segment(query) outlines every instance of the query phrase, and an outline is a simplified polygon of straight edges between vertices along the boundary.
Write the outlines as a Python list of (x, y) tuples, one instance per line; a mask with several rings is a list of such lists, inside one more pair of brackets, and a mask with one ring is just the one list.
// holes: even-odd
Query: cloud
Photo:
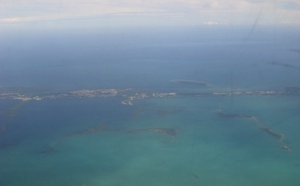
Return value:
[[(296, 11), (300, 6), (296, 0), (277, 0), (276, 3), (266, 0), (176, 0), (100, 0), (45, 0), (4, 0), (4, 2), (0, 2), (0, 23), (13, 23), (35, 21), (43, 21), (67, 19), (107, 17), (113, 17), (124, 21), (128, 16), (128, 22), (136, 20), (141, 20), (138, 22), (151, 22), (159, 24), (165, 24), (171, 21), (178, 24), (197, 24), (213, 22), (218, 24), (222, 23), (243, 24), (253, 22), (260, 13), (260, 24), (269, 24), (273, 21), (272, 16), (278, 17), (278, 23), (289, 21), (291, 23), (300, 24), (300, 13)], [(274, 13), (274, 9), (279, 11)]]
[(0, 19), (0, 22), (17, 22), (24, 21), (24, 18), (20, 17), (14, 17), (10, 18), (4, 18)]
[(293, 10), (300, 10), (300, 3), (295, 1), (290, 1), (286, 2), (279, 2), (279, 6), (284, 9)]
[(262, 0), (244, 0), (251, 3), (264, 3), (266, 1)]

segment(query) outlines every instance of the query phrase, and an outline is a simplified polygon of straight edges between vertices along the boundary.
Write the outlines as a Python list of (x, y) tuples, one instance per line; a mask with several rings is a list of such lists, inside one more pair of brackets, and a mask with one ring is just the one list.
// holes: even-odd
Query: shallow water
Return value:
[[(232, 98), (228, 97), (219, 98), (213, 97), (188, 97), (154, 98), (137, 101), (134, 106), (121, 105), (117, 98), (96, 98), (45, 100), (32, 102), (19, 110), (14, 122), (1, 138), (14, 143), (1, 148), (0, 160), (1, 168), (0, 180), (1, 185), (73, 185), (200, 185), (284, 185), (299, 185), (300, 159), (299, 160), (300, 146), (296, 144), (300, 136), (295, 132), (299, 130), (299, 105), (296, 101), (296, 97), (241, 96)], [(257, 121), (243, 118), (223, 118), (216, 115), (215, 109), (221, 109), (225, 112), (232, 113), (246, 114), (254, 116), (267, 127), (284, 135), (284, 143), (291, 148), (291, 152), (281, 150), (282, 142), (260, 130)], [(174, 136), (158, 132), (148, 131), (129, 133), (129, 130), (146, 129), (157, 128), (175, 129), (179, 132)], [(91, 130), (103, 125), (104, 130)]]

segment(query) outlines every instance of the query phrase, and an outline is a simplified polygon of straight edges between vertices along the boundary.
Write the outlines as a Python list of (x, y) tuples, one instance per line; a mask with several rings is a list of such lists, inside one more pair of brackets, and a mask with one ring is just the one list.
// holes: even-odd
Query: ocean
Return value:
[[(68, 33), (49, 33), (26, 35), (11, 33), (11, 37), (3, 38), (0, 75), (1, 100), (0, 109), (0, 185), (11, 186), (28, 185), (35, 186), (91, 186), (180, 185), (246, 185), (281, 185), (298, 186), (300, 182), (300, 150), (298, 133), (300, 120), (299, 83), (300, 76), (299, 51), (299, 34), (291, 29), (279, 30), (265, 29), (257, 30), (249, 35), (249, 30), (238, 28), (189, 28), (191, 29), (143, 30), (126, 30), (120, 33), (94, 33), (86, 35), (75, 31)], [(77, 90), (106, 90), (117, 89), (119, 93), (99, 96), (71, 93)], [(132, 105), (121, 103), (133, 96)], [(177, 93), (173, 95), (154, 96), (160, 93)], [(21, 99), (20, 95), (26, 96), (31, 99)], [(123, 89), (130, 89), (129, 94)], [(40, 99), (33, 99), (37, 95)]]

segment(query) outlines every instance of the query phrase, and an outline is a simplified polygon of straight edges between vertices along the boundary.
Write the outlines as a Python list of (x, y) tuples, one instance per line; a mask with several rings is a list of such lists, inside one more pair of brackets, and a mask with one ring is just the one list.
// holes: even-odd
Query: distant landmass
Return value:
[[(141, 91), (140, 89), (134, 89), (130, 88), (124, 89), (82, 89), (64, 93), (49, 93), (37, 91), (34, 89), (25, 88), (23, 92), (23, 88), (13, 88), (15, 89), (7, 88), (9, 89), (2, 88), (0, 94), (0, 99), (10, 99), (21, 100), (25, 101), (36, 100), (62, 98), (72, 97), (79, 98), (104, 97), (108, 97), (119, 96), (125, 99), (120, 103), (127, 105), (133, 105), (135, 100), (138, 100), (148, 98), (163, 97), (186, 96), (226, 96), (251, 95), (274, 96), (285, 95), (289, 95), (300, 96), (300, 87), (286, 87), (282, 90), (245, 90), (241, 91), (237, 90), (233, 91), (226, 91), (204, 92), (152, 92), (148, 90)], [(205, 83), (195, 81), (183, 80), (173, 80), (178, 83), (193, 84), (207, 86), (207, 84)]]

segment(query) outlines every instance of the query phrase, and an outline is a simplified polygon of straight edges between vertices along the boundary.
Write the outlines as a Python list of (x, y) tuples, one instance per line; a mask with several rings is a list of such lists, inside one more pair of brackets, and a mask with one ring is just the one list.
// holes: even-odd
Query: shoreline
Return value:
[(29, 101), (33, 100), (38, 101), (45, 99), (70, 98), (86, 98), (109, 97), (115, 97), (117, 96), (125, 99), (120, 104), (129, 105), (133, 105), (135, 100), (139, 100), (149, 98), (177, 97), (186, 96), (194, 96), (203, 97), (210, 96), (208, 97), (215, 96), (258, 96), (300, 96), (300, 87), (286, 87), (283, 91), (269, 90), (258, 90), (234, 91), (230, 92), (226, 91), (204, 92), (150, 92), (146, 90), (142, 91), (138, 89), (127, 88), (125, 89), (83, 89), (75, 90), (70, 92), (62, 93), (42, 94), (42, 95), (32, 92), (30, 94), (26, 94), (21, 92), (0, 92), (0, 100), (7, 100), (11, 99), (16, 100)]

